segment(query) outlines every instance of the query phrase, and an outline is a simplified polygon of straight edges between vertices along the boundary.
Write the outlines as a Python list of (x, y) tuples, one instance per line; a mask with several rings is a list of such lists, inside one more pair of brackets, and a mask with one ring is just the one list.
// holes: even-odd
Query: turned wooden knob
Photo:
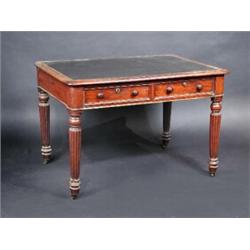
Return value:
[(115, 90), (115, 91), (118, 95), (121, 91), (121, 90), (118, 86)]
[(135, 97), (139, 94), (138, 90), (133, 90), (131, 94), (133, 96), (131, 97)]
[(173, 92), (173, 88), (174, 87), (168, 86), (166, 90), (166, 93), (169, 94)]
[(203, 89), (203, 85), (201, 84), (197, 84), (196, 87), (197, 91), (199, 92)]
[(101, 92), (97, 94), (97, 98), (99, 99), (103, 99), (104, 98), (104, 94), (105, 93)]

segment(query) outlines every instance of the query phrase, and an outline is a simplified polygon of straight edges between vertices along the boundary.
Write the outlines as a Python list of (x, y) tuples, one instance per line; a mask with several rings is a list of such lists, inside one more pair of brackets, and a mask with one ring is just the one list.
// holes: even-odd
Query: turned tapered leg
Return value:
[(219, 141), (220, 129), (221, 121), (222, 97), (212, 97), (211, 100), (212, 102), (210, 108), (211, 106), (210, 123), (209, 143), (210, 154), (209, 167), (209, 172), (211, 176), (215, 176), (216, 171), (218, 167), (218, 157)]
[(39, 93), (39, 109), (40, 119), (41, 139), (42, 146), (41, 149), (41, 154), (43, 158), (43, 163), (46, 165), (51, 158), (52, 150), (50, 143), (50, 109), (48, 101), (49, 101), (49, 97), (48, 94), (40, 89), (38, 89)]
[(69, 111), (69, 141), (70, 161), (70, 171), (71, 177), (69, 182), (71, 195), (73, 199), (76, 199), (79, 193), (80, 189), (80, 163), (81, 143), (81, 124), (80, 119), (81, 111)]
[(170, 131), (170, 126), (171, 112), (172, 102), (167, 102), (163, 103), (163, 126), (162, 143), (162, 147), (164, 150), (167, 146), (171, 138)]

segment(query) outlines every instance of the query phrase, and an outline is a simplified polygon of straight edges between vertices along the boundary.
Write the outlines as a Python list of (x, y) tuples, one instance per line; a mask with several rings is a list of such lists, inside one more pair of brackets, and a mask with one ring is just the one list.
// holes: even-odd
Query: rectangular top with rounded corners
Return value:
[(153, 56), (146, 56), (100, 59), (83, 59), (71, 60), (49, 61), (39, 61), (34, 64), (41, 70), (44, 71), (67, 85), (74, 86), (115, 83), (130, 82), (135, 82), (154, 80), (172, 79), (186, 77), (191, 77), (224, 75), (228, 73), (228, 70), (219, 68), (174, 55), (157, 55)]

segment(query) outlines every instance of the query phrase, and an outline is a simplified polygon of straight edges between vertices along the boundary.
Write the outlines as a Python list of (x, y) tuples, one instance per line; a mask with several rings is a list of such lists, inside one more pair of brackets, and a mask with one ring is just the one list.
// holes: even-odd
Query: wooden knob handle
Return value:
[(168, 86), (166, 90), (166, 93), (169, 94), (173, 92), (173, 88), (174, 87)]
[(99, 99), (103, 99), (104, 98), (104, 94), (105, 93), (101, 92), (97, 94), (97, 98)]
[(196, 87), (197, 91), (199, 92), (203, 89), (203, 85), (201, 84), (197, 84)]
[(115, 90), (115, 91), (118, 95), (121, 91), (121, 90), (118, 86)]
[(134, 97), (137, 96), (139, 94), (138, 90), (133, 90), (131, 94), (133, 98)]

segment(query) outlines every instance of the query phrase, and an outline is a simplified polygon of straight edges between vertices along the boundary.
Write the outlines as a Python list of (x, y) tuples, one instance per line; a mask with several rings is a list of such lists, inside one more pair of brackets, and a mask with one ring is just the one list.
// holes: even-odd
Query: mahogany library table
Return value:
[(69, 142), (70, 164), (70, 177), (69, 186), (73, 200), (78, 196), (80, 189), (80, 164), (81, 142), (81, 114), (84, 110), (149, 104), (158, 103), (163, 103), (163, 123), (162, 146), (165, 149), (170, 139), (170, 124), (171, 106), (173, 101), (201, 99), (202, 98), (211, 98), (211, 107), (209, 137), (209, 174), (214, 177), (218, 166), (218, 151), (221, 117), (222, 102), (224, 90), (224, 77), (229, 71), (219, 68), (184, 58), (174, 55), (158, 55), (154, 56), (130, 57), (106, 59), (92, 59), (49, 61), (42, 61), (36, 62), (39, 97), (39, 107), (42, 145), (41, 152), (45, 164), (51, 159), (52, 151), (50, 143), (50, 122), (49, 95), (53, 97), (63, 104), (67, 108), (69, 115)]

